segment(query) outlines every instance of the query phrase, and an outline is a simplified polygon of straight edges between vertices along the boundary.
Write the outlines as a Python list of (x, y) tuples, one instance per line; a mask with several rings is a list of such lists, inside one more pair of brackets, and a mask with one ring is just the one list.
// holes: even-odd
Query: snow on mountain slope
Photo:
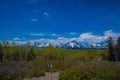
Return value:
[(87, 39), (81, 40), (77, 38), (66, 38), (60, 37), (62, 38), (54, 39), (45, 39), (33, 40), (30, 42), (34, 45), (41, 47), (53, 46), (59, 48), (57, 47), (70, 48), (98, 48), (96, 49), (101, 48), (107, 48), (107, 39), (103, 38), (99, 39), (101, 40), (95, 39)]

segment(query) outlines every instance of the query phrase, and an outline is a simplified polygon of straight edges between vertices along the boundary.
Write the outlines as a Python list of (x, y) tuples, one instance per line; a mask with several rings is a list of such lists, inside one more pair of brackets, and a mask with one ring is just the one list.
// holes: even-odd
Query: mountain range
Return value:
[(53, 46), (57, 48), (61, 48), (59, 47), (63, 48), (76, 49), (80, 48), (83, 49), (106, 49), (107, 47), (107, 39), (103, 39), (105, 38), (99, 40), (95, 39), (91, 39), (81, 40), (77, 38), (70, 38), (72, 39), (68, 38), (59, 38), (55, 40), (53, 39), (45, 39), (33, 40), (29, 41), (31, 42), (31, 45), (40, 47), (44, 47)]

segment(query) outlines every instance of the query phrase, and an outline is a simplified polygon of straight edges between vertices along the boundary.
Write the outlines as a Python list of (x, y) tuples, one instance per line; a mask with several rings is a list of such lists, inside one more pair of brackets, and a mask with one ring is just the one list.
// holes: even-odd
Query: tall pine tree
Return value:
[(115, 61), (115, 56), (114, 52), (113, 43), (112, 37), (109, 37), (108, 40), (108, 60), (111, 61)]
[(119, 35), (116, 46), (117, 50), (117, 56), (119, 62), (120, 60), (120, 37)]
[(4, 52), (3, 54), (3, 52), (1, 42), (0, 45), (0, 62), (2, 62)]

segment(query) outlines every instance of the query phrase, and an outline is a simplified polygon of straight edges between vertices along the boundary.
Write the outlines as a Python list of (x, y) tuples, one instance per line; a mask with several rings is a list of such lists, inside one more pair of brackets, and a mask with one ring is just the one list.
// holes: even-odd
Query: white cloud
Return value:
[(47, 18), (51, 17), (49, 16), (51, 15), (47, 12), (44, 12), (43, 15)]
[(58, 39), (64, 39), (64, 37), (58, 37)]
[(12, 39), (16, 41), (26, 40), (26, 38), (20, 38), (16, 37)]
[(54, 33), (50, 35), (53, 37), (55, 37), (60, 36), (58, 35)]
[(104, 31), (104, 36), (109, 37), (111, 36), (112, 37), (116, 39), (117, 38), (120, 36), (120, 33), (116, 33), (111, 30), (107, 30), (109, 31)]
[(92, 41), (97, 42), (101, 42), (101, 41), (106, 39), (111, 36), (111, 38), (112, 36), (115, 41), (120, 35), (120, 33), (116, 33), (111, 30), (107, 30), (109, 31), (104, 31), (104, 33), (101, 37), (101, 35), (95, 35), (92, 33), (91, 32), (85, 33), (80, 34), (80, 36), (78, 40), (81, 41), (87, 41), (91, 42)]
[(16, 37), (12, 39), (16, 41), (21, 40), (20, 38)]
[(92, 33), (88, 32), (89, 33), (84, 33), (80, 34), (80, 37), (78, 38), (84, 39), (88, 39), (94, 36)]
[(78, 40), (80, 41), (84, 41), (91, 42), (91, 41), (96, 42), (100, 42), (104, 39), (106, 39), (106, 37), (98, 35), (94, 35), (93, 33), (89, 32), (88, 33), (84, 33), (80, 34), (80, 36)]
[(45, 33), (46, 34), (41, 33), (35, 34), (37, 33), (32, 33), (29, 35), (36, 36), (45, 36), (47, 34)]
[(68, 33), (71, 35), (75, 35), (77, 33), (73, 32)]

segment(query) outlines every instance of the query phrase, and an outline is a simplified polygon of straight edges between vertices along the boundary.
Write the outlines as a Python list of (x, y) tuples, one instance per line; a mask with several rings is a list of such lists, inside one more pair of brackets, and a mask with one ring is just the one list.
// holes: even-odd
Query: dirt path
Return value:
[(45, 75), (45, 76), (37, 78), (27, 79), (24, 80), (58, 80), (59, 73), (58, 72), (50, 73), (46, 72)]

